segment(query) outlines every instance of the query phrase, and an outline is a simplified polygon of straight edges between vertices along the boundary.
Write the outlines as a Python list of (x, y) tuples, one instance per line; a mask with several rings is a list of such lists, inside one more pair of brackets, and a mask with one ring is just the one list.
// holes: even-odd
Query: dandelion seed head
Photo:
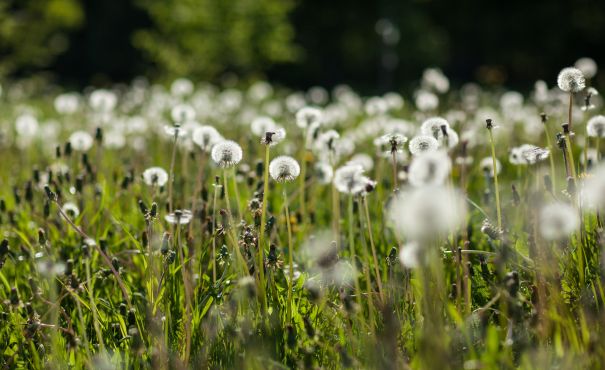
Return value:
[(425, 112), (435, 110), (439, 105), (439, 98), (434, 93), (422, 90), (416, 93), (415, 100), (415, 104), (417, 108), (421, 111)]
[(356, 164), (361, 166), (364, 170), (365, 171), (369, 171), (373, 169), (374, 163), (372, 157), (367, 154), (363, 153), (358, 153), (353, 156), (347, 163), (348, 164)]
[(321, 124), (322, 118), (322, 112), (320, 109), (313, 107), (305, 107), (301, 109), (296, 113), (296, 122), (297, 126), (304, 129), (312, 125), (313, 124), (317, 123)]
[(88, 132), (82, 131), (75, 131), (70, 135), (69, 140), (71, 144), (73, 150), (77, 151), (84, 152), (88, 151), (92, 146), (94, 141), (93, 137)]
[(54, 100), (54, 107), (57, 112), (61, 114), (66, 114), (66, 115), (75, 113), (78, 109), (80, 104), (80, 96), (76, 93), (65, 93), (57, 96)]
[[(485, 157), (480, 161), (479, 166), (481, 168), (482, 172), (487, 173), (491, 176), (494, 176), (494, 165), (493, 158), (491, 157)], [(496, 157), (496, 174), (499, 174), (501, 171), (501, 163)]]
[(365, 175), (363, 177), (363, 167), (357, 164), (352, 164), (350, 165), (345, 165), (337, 169), (334, 174), (333, 182), (337, 190), (342, 193), (351, 194), (358, 194), (364, 190), (366, 183)]
[(186, 123), (194, 120), (196, 115), (195, 109), (191, 106), (187, 104), (178, 104), (172, 108), (171, 113), (171, 117), (174, 122), (179, 125)]
[(416, 242), (413, 241), (406, 244), (401, 247), (398, 256), (400, 262), (404, 268), (411, 269), (417, 268), (420, 264), (420, 256), (421, 252), (420, 245)]
[(92, 109), (97, 112), (102, 113), (107, 113), (113, 111), (117, 104), (117, 96), (114, 92), (104, 89), (98, 89), (93, 91), (89, 97), (89, 104)]
[(15, 124), (15, 129), (18, 135), (25, 138), (32, 138), (38, 133), (39, 127), (39, 123), (37, 119), (32, 115), (27, 113), (22, 115), (21, 115), (16, 119)]
[(464, 224), (466, 217), (466, 204), (463, 196), (457, 191), (443, 187), (424, 186), (410, 189), (401, 192), (390, 202), (388, 214), (395, 230), (400, 236), (414, 240), (430, 239), (456, 230)]
[(408, 180), (410, 184), (417, 187), (422, 186), (434, 186), (444, 184), (450, 174), (451, 168), (451, 161), (448, 155), (443, 151), (431, 151), (414, 157), (408, 169)]
[(273, 132), (277, 126), (275, 122), (272, 118), (265, 116), (261, 116), (254, 119), (251, 123), (251, 129), (254, 134), (262, 138), (268, 132)]
[(443, 135), (442, 127), (445, 127), (446, 130), (450, 127), (449, 122), (445, 119), (441, 117), (433, 117), (426, 120), (421, 124), (421, 128), (420, 130), (422, 135), (431, 136), (437, 139), (442, 139)]
[(286, 135), (286, 130), (281, 127), (277, 126), (271, 131), (267, 131), (261, 140), (261, 144), (272, 146), (273, 146), (281, 142), (285, 139)]
[(332, 166), (328, 163), (324, 162), (317, 162), (314, 167), (315, 176), (319, 184), (330, 184), (332, 181), (334, 173)]
[(184, 78), (178, 78), (173, 81), (170, 88), (171, 93), (173, 96), (180, 97), (186, 96), (192, 94), (194, 90), (194, 86), (193, 82), (188, 79)]
[(278, 156), (271, 161), (269, 167), (269, 174), (275, 181), (280, 182), (288, 182), (292, 181), (298, 177), (300, 173), (300, 167), (297, 161), (293, 158), (289, 156)]
[(580, 224), (580, 218), (577, 210), (572, 206), (566, 203), (557, 202), (543, 206), (540, 212), (540, 230), (542, 237), (548, 240), (558, 240), (566, 238), (570, 236), (570, 234), (577, 230)]
[(585, 78), (583, 74), (578, 68), (568, 67), (561, 70), (558, 76), (557, 81), (558, 87), (562, 90), (566, 92), (577, 93), (585, 88)]
[(193, 142), (199, 146), (204, 152), (210, 152), (212, 148), (215, 144), (223, 139), (219, 132), (212, 126), (203, 125), (194, 129), (192, 137)]
[(150, 167), (145, 170), (142, 175), (144, 180), (145, 184), (149, 186), (162, 187), (165, 185), (168, 180), (168, 174), (163, 168), (159, 167)]
[(424, 135), (420, 135), (415, 137), (410, 141), (409, 146), (410, 153), (415, 156), (424, 153), (428, 152), (435, 151), (440, 147), (439, 142), (432, 136)]
[(597, 115), (590, 118), (587, 123), (587, 128), (586, 128), (588, 136), (594, 137), (598, 137), (602, 138), (605, 137), (605, 115)]
[(596, 63), (592, 58), (584, 57), (579, 59), (574, 63), (575, 68), (579, 69), (585, 77), (589, 79), (593, 78), (596, 74), (598, 70), (597, 64)]
[(214, 162), (220, 167), (226, 168), (234, 166), (238, 164), (242, 159), (243, 154), (241, 146), (237, 143), (233, 141), (229, 140), (223, 140), (214, 145), (211, 152), (211, 156)]
[(186, 225), (192, 220), (193, 216), (191, 211), (186, 209), (184, 210), (175, 210), (175, 211), (171, 213), (166, 215), (165, 218), (166, 222), (176, 225)]
[(422, 78), (422, 86), (427, 89), (435, 91), (439, 93), (446, 93), (449, 89), (450, 85), (449, 80), (443, 73), (440, 69), (436, 68), (428, 68), (424, 70)]
[(66, 214), (71, 218), (76, 218), (80, 215), (80, 211), (78, 207), (75, 203), (69, 202), (67, 202), (62, 205), (62, 211)]

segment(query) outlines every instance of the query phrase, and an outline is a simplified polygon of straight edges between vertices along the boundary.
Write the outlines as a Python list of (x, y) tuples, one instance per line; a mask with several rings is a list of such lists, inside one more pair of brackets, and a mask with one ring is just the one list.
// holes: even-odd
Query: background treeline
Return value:
[(400, 0), (85, 0), (1, 0), (0, 5), (0, 77), (18, 78), (41, 75), (68, 86), (79, 87), (90, 84), (102, 85), (112, 82), (128, 81), (141, 74), (157, 79), (184, 76), (216, 82), (233, 81), (234, 75), (243, 78), (268, 78), (292, 87), (305, 88), (315, 85), (330, 86), (346, 82), (365, 92), (407, 88), (427, 66), (441, 67), (454, 82), (474, 80), (484, 83), (526, 89), (538, 78), (550, 80), (561, 67), (573, 63), (578, 57), (589, 56), (602, 63), (605, 59), (605, 2), (590, 0), (563, 2), (549, 0), (507, 1), (464, 0), (458, 1)]

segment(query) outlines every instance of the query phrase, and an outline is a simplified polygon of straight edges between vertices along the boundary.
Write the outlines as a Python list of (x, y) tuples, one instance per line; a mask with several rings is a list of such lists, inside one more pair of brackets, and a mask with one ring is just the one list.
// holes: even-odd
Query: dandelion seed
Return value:
[(416, 186), (434, 186), (444, 184), (450, 173), (451, 169), (451, 161), (448, 155), (442, 151), (434, 151), (415, 156), (410, 165), (408, 172), (408, 180), (411, 185)]
[(84, 131), (75, 131), (70, 135), (69, 139), (72, 149), (77, 151), (84, 152), (88, 151), (92, 146), (94, 142), (93, 136)]
[(271, 176), (275, 181), (280, 182), (288, 182), (292, 181), (298, 177), (300, 173), (300, 167), (298, 163), (294, 158), (287, 156), (279, 156), (272, 160), (269, 166), (269, 172)]
[(143, 172), (142, 176), (145, 183), (149, 186), (159, 187), (163, 187), (168, 180), (168, 174), (163, 168), (159, 167), (150, 167)]
[(601, 115), (597, 115), (589, 119), (587, 123), (587, 128), (586, 128), (588, 136), (595, 137), (601, 137), (599, 138), (605, 137), (605, 116)]
[(165, 216), (165, 219), (168, 223), (176, 225), (185, 225), (187, 224), (192, 220), (193, 216), (191, 211), (186, 209), (184, 210), (176, 210), (173, 212)]
[(580, 224), (580, 219), (577, 210), (572, 206), (565, 203), (558, 202), (546, 205), (541, 209), (540, 216), (540, 230), (542, 237), (548, 240), (558, 240), (566, 238), (572, 233), (577, 230)]
[(421, 135), (415, 137), (410, 141), (409, 145), (409, 149), (412, 155), (416, 156), (427, 152), (436, 151), (439, 147), (439, 142), (433, 136)]
[(301, 109), (296, 113), (296, 122), (297, 126), (303, 129), (315, 124), (321, 124), (322, 116), (323, 115), (321, 110), (317, 108), (311, 107), (305, 107)]
[(363, 168), (359, 165), (354, 164), (352, 165), (345, 165), (339, 168), (335, 171), (334, 176), (333, 182), (337, 190), (342, 193), (353, 194), (357, 194), (363, 191), (365, 187), (366, 183), (366, 179), (363, 175)]
[(192, 138), (193, 142), (199, 146), (202, 150), (206, 152), (210, 152), (213, 146), (220, 141), (224, 140), (220, 134), (214, 127), (210, 126), (203, 125), (203, 126), (198, 127), (193, 131)]
[(214, 145), (211, 152), (211, 156), (214, 162), (220, 167), (226, 168), (234, 166), (238, 164), (242, 159), (243, 154), (241, 146), (235, 142), (230, 140), (221, 141)]
[(562, 69), (559, 74), (557, 80), (558, 87), (562, 90), (566, 92), (577, 93), (585, 88), (585, 78), (583, 74), (579, 69), (570, 67)]

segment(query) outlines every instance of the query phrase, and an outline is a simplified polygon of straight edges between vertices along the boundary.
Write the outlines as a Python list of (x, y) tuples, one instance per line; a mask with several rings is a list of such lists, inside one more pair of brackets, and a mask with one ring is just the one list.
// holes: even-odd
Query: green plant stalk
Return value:
[(289, 266), (288, 277), (287, 307), (287, 322), (290, 323), (292, 322), (292, 294), (294, 274), (293, 269), (293, 254), (292, 235), (288, 202), (288, 199), (286, 191), (284, 186), (283, 194), (285, 209), (286, 220), (288, 239), (288, 262)]
[(261, 303), (263, 317), (267, 311), (267, 306), (265, 288), (264, 263), (265, 226), (266, 222), (266, 216), (267, 202), (269, 189), (268, 185), (269, 177), (270, 145), (265, 145), (265, 156), (263, 176), (263, 193), (261, 209), (261, 223), (259, 227), (259, 238), (258, 247), (257, 264), (259, 280), (259, 296)]
[(497, 166), (497, 160), (495, 150), (495, 145), (492, 130), (488, 129), (490, 141), (492, 160), (494, 171), (494, 182), (496, 202), (497, 218), (498, 225), (499, 229), (502, 229), (502, 219), (501, 212), (500, 197), (499, 190), (498, 175), (496, 170)]
[(169, 212), (171, 213), (173, 210), (173, 194), (174, 172), (175, 163), (176, 157), (177, 145), (179, 130), (178, 128), (175, 132), (173, 144), (173, 148), (171, 157), (171, 161), (169, 170), (168, 187), (168, 192)]
[(382, 284), (381, 277), (377, 255), (375, 246), (373, 238), (373, 232), (371, 223), (371, 219), (369, 214), (369, 210), (366, 197), (365, 196), (361, 198), (362, 200), (368, 232), (372, 256), (374, 266), (374, 270), (376, 277), (377, 286), (379, 291), (380, 298), (382, 303), (384, 303), (385, 299)]
[(597, 136), (596, 141), (596, 161), (599, 162), (600, 158), (600, 136)]
[(185, 300), (185, 310), (186, 312), (184, 325), (185, 333), (185, 345), (183, 349), (183, 360), (185, 364), (189, 363), (191, 347), (192, 330), (191, 326), (192, 314), (192, 290), (190, 285), (187, 264), (184, 257), (183, 248), (180, 244), (180, 226), (177, 221), (175, 236), (175, 243), (174, 248), (177, 249), (181, 266), (181, 275), (183, 280), (183, 284)]
[(545, 124), (544, 126), (546, 139), (548, 147), (551, 151), (551, 155), (549, 155), (550, 168), (552, 185), (553, 189), (553, 193), (557, 194), (556, 193), (556, 173), (553, 152), (554, 154), (554, 149), (552, 143), (550, 139), (550, 135), (546, 126)]
[(391, 152), (392, 156), (392, 162), (393, 182), (393, 191), (394, 191), (398, 188), (397, 171), (397, 163), (396, 152), (394, 151)]
[(213, 286), (216, 285), (216, 225), (217, 219), (216, 215), (217, 203), (218, 193), (218, 189), (220, 185), (215, 184), (214, 189), (213, 202), (212, 225), (212, 268)]
[[(355, 276), (354, 275), (355, 289), (356, 300), (360, 310), (363, 310), (362, 302), (361, 297), (361, 290), (358, 277), (356, 271), (357, 267), (354, 238), (354, 219), (353, 200), (353, 196), (351, 193), (348, 200), (348, 221), (349, 246), (351, 262), (354, 270)], [(363, 313), (361, 315), (363, 318)]]
[[(304, 145), (302, 151), (300, 162), (301, 171), (299, 177), (299, 194), (300, 212), (301, 216), (302, 224), (305, 225), (306, 217), (306, 197), (305, 192), (306, 170), (307, 165), (306, 160), (307, 150), (306, 145)], [(303, 132), (303, 140), (306, 140), (307, 132), (306, 128)]]
[(577, 180), (576, 170), (575, 165), (572, 148), (571, 147), (572, 143), (571, 138), (569, 133), (565, 133), (566, 144), (566, 148), (567, 154), (569, 161), (569, 165), (571, 173), (572, 178), (573, 177), (574, 181)]
[(227, 169), (223, 169), (223, 178), (225, 194), (225, 199), (227, 208), (227, 212), (229, 221), (229, 233), (231, 237), (233, 245), (234, 252), (237, 257), (237, 264), (243, 275), (247, 275), (246, 263), (239, 249), (239, 246), (237, 242), (237, 236), (235, 232), (235, 226), (231, 212), (231, 206), (229, 193), (228, 188), (228, 180)]
[(236, 178), (235, 168), (233, 171), (232, 182), (234, 190), (235, 196), (236, 205), (237, 207), (238, 217), (240, 221), (244, 218), (243, 217), (241, 209), (241, 203), (239, 190)]
[(90, 302), (90, 306), (93, 319), (93, 325), (99, 344), (100, 351), (104, 351), (105, 346), (104, 345), (103, 335), (102, 334), (99, 325), (99, 320), (93, 290), (93, 282), (91, 277), (90, 264), (89, 257), (85, 257), (85, 267), (88, 285), (88, 289), (87, 289)]

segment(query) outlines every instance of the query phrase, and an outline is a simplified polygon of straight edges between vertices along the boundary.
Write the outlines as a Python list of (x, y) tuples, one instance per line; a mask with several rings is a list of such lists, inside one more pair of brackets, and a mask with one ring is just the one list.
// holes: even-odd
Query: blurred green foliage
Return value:
[(134, 46), (144, 51), (160, 74), (208, 78), (217, 76), (225, 72), (235, 72), (239, 74), (245, 74), (264, 69), (270, 64), (294, 60), (297, 52), (293, 44), (294, 31), (288, 19), (288, 14), (294, 5), (292, 0), (139, 0), (138, 5), (147, 11), (153, 25), (147, 29), (136, 31), (133, 37)]
[(1, 0), (0, 5), (0, 76), (16, 73), (29, 67), (40, 68), (47, 66), (56, 56), (66, 50), (69, 46), (68, 38), (66, 32), (82, 25), (84, 20), (84, 13), (80, 0)]

